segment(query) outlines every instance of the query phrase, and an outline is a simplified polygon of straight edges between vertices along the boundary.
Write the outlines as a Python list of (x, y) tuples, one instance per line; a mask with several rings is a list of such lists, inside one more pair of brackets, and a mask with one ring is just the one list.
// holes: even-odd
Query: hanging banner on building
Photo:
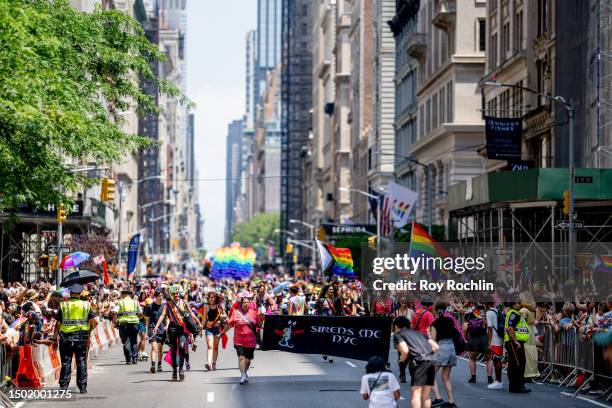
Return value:
[(279, 350), (295, 353), (327, 355), (366, 361), (375, 356), (379, 356), (387, 361), (389, 350), (391, 330), (391, 319), (382, 317), (349, 317), (305, 316), (267, 315), (265, 321), (262, 350)]
[(521, 156), (522, 120), (519, 118), (498, 118), (485, 116), (486, 149), (487, 153), (487, 158), (499, 160), (519, 160)]
[(127, 267), (128, 271), (128, 274), (132, 274), (135, 269), (137, 262), (139, 248), (140, 240), (140, 234), (135, 234), (132, 238), (129, 245), (128, 256), (128, 263)]
[(404, 186), (389, 180), (388, 187), (390, 201), (389, 206), (390, 217), (394, 227), (400, 229), (409, 223), (409, 216), (418, 198), (418, 193)]

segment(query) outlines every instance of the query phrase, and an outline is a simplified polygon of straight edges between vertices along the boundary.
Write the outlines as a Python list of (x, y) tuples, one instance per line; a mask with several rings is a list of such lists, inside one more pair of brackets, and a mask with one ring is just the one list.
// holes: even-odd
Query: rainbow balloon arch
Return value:
[(238, 280), (247, 278), (252, 274), (254, 265), (256, 258), (256, 254), (254, 249), (250, 247), (244, 248), (238, 243), (233, 243), (228, 247), (218, 248), (215, 252), (212, 262), (212, 266), (210, 275), (212, 279), (216, 280), (228, 278), (232, 278)]

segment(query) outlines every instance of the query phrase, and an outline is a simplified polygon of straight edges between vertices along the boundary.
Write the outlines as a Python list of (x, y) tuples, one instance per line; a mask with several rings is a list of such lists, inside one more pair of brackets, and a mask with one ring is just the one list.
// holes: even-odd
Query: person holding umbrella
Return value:
[(61, 302), (56, 318), (59, 323), (56, 326), (52, 340), (56, 341), (59, 332), (59, 350), (61, 358), (61, 367), (59, 384), (61, 389), (66, 390), (70, 382), (71, 376), (72, 357), (74, 355), (76, 359), (77, 377), (77, 386), (82, 394), (87, 394), (87, 357), (90, 333), (97, 325), (96, 317), (89, 302), (80, 300), (81, 293), (83, 289), (82, 283), (74, 283), (69, 286), (70, 298), (68, 301)]
[(139, 317), (142, 316), (142, 309), (137, 301), (131, 297), (132, 293), (130, 287), (126, 286), (122, 291), (122, 299), (118, 301), (113, 314), (113, 322), (118, 325), (119, 333), (123, 346), (124, 355), (126, 360), (126, 365), (133, 364), (137, 364), (139, 347), (138, 337), (139, 329)]

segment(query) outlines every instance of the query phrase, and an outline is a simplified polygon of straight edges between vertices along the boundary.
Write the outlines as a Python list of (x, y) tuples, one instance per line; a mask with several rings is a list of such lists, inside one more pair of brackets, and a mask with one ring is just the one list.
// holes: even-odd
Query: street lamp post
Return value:
[[(312, 242), (315, 242), (315, 226), (312, 224), (305, 222), (301, 220), (293, 219), (289, 219), (289, 223), (292, 224), (300, 224), (310, 229), (310, 234)], [(314, 247), (310, 247), (311, 251), (311, 257), (312, 261), (316, 264), (316, 256), (315, 249)]]
[(568, 238), (569, 242), (568, 255), (569, 273), (570, 279), (575, 280), (575, 260), (574, 243), (575, 239), (574, 216), (574, 194), (575, 172), (575, 165), (574, 140), (575, 136), (574, 121), (575, 109), (574, 105), (565, 98), (561, 96), (553, 96), (541, 93), (532, 89), (518, 85), (501, 83), (496, 81), (485, 81), (482, 86), (505, 87), (523, 90), (544, 98), (556, 103), (560, 104), (566, 109), (568, 116), (569, 136), (568, 140), (569, 146), (569, 179), (568, 183), (569, 203)]
[(431, 237), (432, 235), (433, 216), (432, 201), (432, 188), (433, 190), (432, 181), (432, 166), (428, 164), (423, 163), (413, 157), (390, 153), (386, 153), (378, 151), (374, 152), (374, 154), (385, 156), (392, 156), (401, 158), (409, 161), (424, 168), (425, 170), (426, 181), (427, 189), (427, 206), (428, 228), (428, 232)]
[(377, 200), (377, 232), (376, 234), (377, 238), (376, 249), (377, 253), (377, 257), (380, 257), (381, 247), (380, 239), (381, 237), (381, 230), (382, 202), (381, 195), (376, 195), (357, 189), (343, 187), (339, 187), (339, 191), (344, 191), (355, 192), (359, 194), (363, 195), (369, 198)]

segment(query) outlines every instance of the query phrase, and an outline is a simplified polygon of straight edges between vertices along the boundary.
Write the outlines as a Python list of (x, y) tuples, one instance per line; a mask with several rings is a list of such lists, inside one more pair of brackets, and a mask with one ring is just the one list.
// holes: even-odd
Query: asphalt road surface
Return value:
[[(305, 355), (274, 351), (256, 351), (248, 385), (238, 385), (239, 375), (235, 353), (230, 341), (227, 349), (221, 350), (216, 372), (207, 372), (204, 368), (204, 357), (205, 345), (199, 337), (197, 353), (191, 353), (191, 371), (187, 372), (185, 382), (171, 382), (171, 368), (164, 362), (164, 372), (154, 374), (149, 373), (149, 362), (142, 362), (134, 366), (125, 366), (121, 346), (115, 346), (109, 351), (100, 354), (89, 373), (88, 395), (81, 395), (75, 392), (70, 400), (25, 400), (25, 407), (66, 407), (145, 408), (200, 407), (205, 406), (230, 408), (267, 407), (313, 408), (318, 407), (368, 407), (359, 394), (360, 379), (364, 371), (365, 362), (337, 358), (330, 364), (317, 355)], [(469, 376), (466, 361), (459, 360), (458, 366), (453, 369), (452, 377), (458, 407), (481, 408), (525, 408), (529, 407), (550, 408), (591, 408), (597, 405), (562, 395), (556, 386), (529, 384), (533, 392), (527, 395), (510, 394), (506, 390), (487, 390), (484, 367), (479, 367), (478, 384), (467, 384)], [(399, 401), (399, 407), (409, 407), (409, 384), (402, 384), (401, 392), (404, 399)], [(70, 389), (77, 390), (73, 379)], [(394, 371), (397, 376), (397, 366), (393, 364)], [(397, 358), (394, 351), (390, 359)]]

